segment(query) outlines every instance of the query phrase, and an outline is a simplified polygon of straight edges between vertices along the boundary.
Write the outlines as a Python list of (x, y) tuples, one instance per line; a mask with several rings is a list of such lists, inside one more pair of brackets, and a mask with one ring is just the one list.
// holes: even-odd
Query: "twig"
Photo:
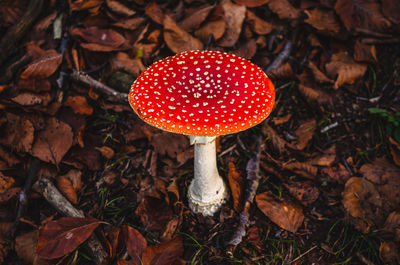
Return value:
[(227, 245), (227, 254), (232, 257), (236, 247), (242, 240), (246, 233), (246, 228), (249, 223), (249, 212), (252, 201), (253, 202), (259, 182), (260, 177), (259, 174), (259, 167), (261, 148), (261, 144), (262, 138), (259, 136), (257, 140), (257, 145), (254, 156), (249, 160), (246, 167), (247, 175), (247, 186), (245, 192), (245, 198), (243, 210), (240, 214), (240, 221), (238, 226), (233, 236)]
[(128, 101), (128, 94), (119, 92), (108, 86), (98, 81), (86, 74), (78, 71), (74, 70), (72, 74), (70, 76), (73, 80), (84, 84), (91, 87), (108, 96), (108, 100), (115, 102), (123, 103), (127, 103)]
[(264, 70), (266, 74), (267, 73), (268, 73), (274, 69), (278, 68), (289, 56), (291, 52), (293, 45), (291, 41), (287, 41), (285, 44), (284, 48), (282, 50), (269, 66)]
[(324, 133), (338, 126), (339, 124), (336, 120), (335, 122), (326, 126), (319, 131), (322, 133)]
[[(49, 179), (45, 178), (42, 178), (35, 183), (34, 187), (38, 192), (42, 194), (45, 199), (58, 211), (66, 216), (82, 218), (86, 216), (82, 212), (77, 209), (62, 195)], [(107, 260), (107, 254), (103, 247), (94, 233), (92, 236), (88, 239), (87, 244), (91, 251), (95, 261), (96, 265), (101, 265), (106, 264)]]
[(288, 263), (289, 264), (293, 263), (309, 253), (310, 252), (316, 248), (317, 248), (317, 245), (316, 245), (312, 247), (308, 250), (300, 255), (299, 256)]
[(31, 0), (28, 5), (27, 10), (19, 22), (19, 23), (14, 25), (9, 28), (3, 37), (0, 41), (0, 66), (6, 61), (9, 56), (16, 52), (19, 46), (17, 44), (26, 34), (40, 13), (44, 2), (44, 0)]

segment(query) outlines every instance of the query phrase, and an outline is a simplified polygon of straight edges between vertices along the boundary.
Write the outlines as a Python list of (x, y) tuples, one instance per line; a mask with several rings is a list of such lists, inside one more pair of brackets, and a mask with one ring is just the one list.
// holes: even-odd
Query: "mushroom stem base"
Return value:
[(190, 184), (188, 193), (189, 205), (193, 212), (200, 213), (205, 216), (212, 216), (228, 198), (228, 194), (226, 186), (222, 178), (218, 173), (216, 159), (216, 151), (215, 140), (210, 141), (200, 141), (194, 144), (195, 153), (194, 156), (194, 178)]

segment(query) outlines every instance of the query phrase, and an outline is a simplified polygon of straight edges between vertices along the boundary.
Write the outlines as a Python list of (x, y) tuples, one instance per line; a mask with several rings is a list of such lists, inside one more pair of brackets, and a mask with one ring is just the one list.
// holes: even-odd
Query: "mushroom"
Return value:
[(188, 194), (189, 206), (193, 212), (209, 216), (213, 215), (228, 198), (227, 188), (217, 169), (215, 136), (235, 133), (249, 128), (263, 121), (270, 113), (273, 108), (275, 93), (273, 84), (267, 76), (259, 67), (244, 59), (227, 53), (214, 51), (188, 51), (166, 58), (153, 64), (142, 73), (132, 85), (129, 95), (129, 103), (139, 117), (147, 123), (166, 131), (188, 135), (194, 147), (194, 178), (190, 184)]

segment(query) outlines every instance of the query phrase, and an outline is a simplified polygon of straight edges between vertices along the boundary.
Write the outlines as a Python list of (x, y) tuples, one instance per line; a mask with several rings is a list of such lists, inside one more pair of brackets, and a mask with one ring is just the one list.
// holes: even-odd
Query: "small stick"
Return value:
[(293, 46), (291, 41), (287, 41), (285, 44), (284, 48), (282, 50), (269, 66), (263, 71), (268, 74), (271, 71), (279, 67), (289, 56), (291, 52)]
[[(62, 195), (49, 179), (45, 178), (42, 178), (35, 183), (34, 187), (38, 192), (42, 194), (45, 199), (58, 211), (63, 214), (67, 216), (80, 218), (84, 218), (85, 216), (82, 212), (77, 209)], [(108, 255), (99, 241), (95, 234), (92, 234), (87, 243), (92, 253), (94, 260), (97, 265), (102, 265), (106, 264)]]
[(249, 223), (249, 212), (252, 201), (253, 202), (259, 182), (260, 177), (259, 174), (259, 166), (261, 150), (261, 139), (260, 135), (257, 140), (257, 145), (254, 156), (249, 160), (246, 167), (247, 175), (247, 187), (245, 193), (246, 195), (243, 210), (240, 214), (240, 221), (238, 226), (233, 236), (227, 245), (227, 254), (232, 257), (236, 247), (242, 240), (246, 233), (246, 228)]
[(98, 81), (86, 74), (78, 71), (74, 70), (70, 76), (73, 80), (84, 84), (91, 87), (108, 96), (108, 100), (115, 102), (123, 103), (127, 103), (128, 101), (128, 94), (119, 92), (108, 86)]
[(312, 247), (308, 250), (300, 255), (299, 256), (288, 263), (289, 264), (293, 263), (301, 258), (306, 255), (317, 247), (317, 245), (316, 245)]

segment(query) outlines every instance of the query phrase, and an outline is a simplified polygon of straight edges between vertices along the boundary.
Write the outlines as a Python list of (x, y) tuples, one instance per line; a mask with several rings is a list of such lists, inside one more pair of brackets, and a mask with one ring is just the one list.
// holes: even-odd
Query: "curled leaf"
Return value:
[(22, 73), (20, 77), (24, 79), (33, 78), (41, 79), (46, 78), (52, 75), (58, 68), (62, 61), (62, 55), (57, 52), (58, 51), (52, 50), (47, 50), (38, 58), (28, 65), (28, 66)]

